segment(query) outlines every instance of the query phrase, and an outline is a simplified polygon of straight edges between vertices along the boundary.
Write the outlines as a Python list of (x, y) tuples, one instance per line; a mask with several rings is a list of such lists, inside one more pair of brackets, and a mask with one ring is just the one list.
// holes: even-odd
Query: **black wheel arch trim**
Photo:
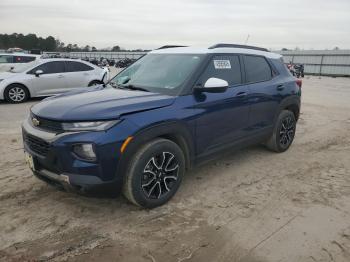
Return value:
[(277, 120), (279, 115), (283, 110), (290, 109), (295, 109), (297, 110), (292, 110), (295, 115), (296, 120), (298, 120), (300, 112), (300, 104), (301, 106), (300, 96), (294, 95), (296, 96), (290, 96), (286, 98), (283, 100), (282, 101), (279, 106), (279, 111), (278, 109), (274, 118), (274, 122), (275, 124)]
[(133, 138), (124, 151), (121, 155), (118, 166), (117, 171), (117, 176), (121, 176), (125, 177), (125, 173), (127, 169), (129, 162), (133, 156), (142, 145), (157, 138), (163, 138), (168, 139), (172, 141), (178, 145), (182, 150), (184, 154), (186, 163), (186, 169), (190, 169), (193, 164), (194, 158), (194, 145), (192, 136), (185, 124), (177, 121), (171, 121), (167, 122), (158, 123), (140, 130), (135, 134), (134, 133)]

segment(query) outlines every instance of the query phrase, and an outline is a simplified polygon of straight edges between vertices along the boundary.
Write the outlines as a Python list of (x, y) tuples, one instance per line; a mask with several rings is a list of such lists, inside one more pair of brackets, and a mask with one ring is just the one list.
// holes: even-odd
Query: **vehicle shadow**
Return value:
[[(178, 201), (182, 194), (187, 194), (186, 190), (190, 188), (192, 183), (199, 179), (204, 181), (220, 176), (220, 170), (219, 173), (217, 167), (237, 166), (237, 170), (242, 165), (252, 160), (252, 156), (261, 155), (276, 154), (266, 149), (263, 145), (257, 145), (246, 148), (237, 150), (228, 150), (209, 160), (187, 171), (180, 187), (180, 191), (176, 193)], [(123, 195), (121, 191), (119, 195), (112, 192), (94, 192), (84, 193), (68, 192), (64, 191), (64, 193), (68, 193), (71, 197), (75, 197), (77, 201), (73, 201), (77, 204), (79, 204), (78, 198), (84, 202), (88, 201), (92, 206), (96, 204), (100, 206), (102, 205), (109, 206), (109, 205), (129, 208), (131, 207), (142, 210), (142, 208), (134, 207)], [(204, 171), (213, 170), (213, 172), (202, 172)]]

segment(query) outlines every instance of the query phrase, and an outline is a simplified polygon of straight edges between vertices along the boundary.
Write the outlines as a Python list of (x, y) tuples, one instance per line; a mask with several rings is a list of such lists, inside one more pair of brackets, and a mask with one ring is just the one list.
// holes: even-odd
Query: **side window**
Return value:
[(256, 56), (251, 56), (245, 55), (244, 58), (246, 77), (247, 82), (250, 83), (261, 82), (270, 80), (272, 77), (272, 72), (270, 67), (268, 63), (264, 57)]
[(72, 61), (66, 61), (66, 71), (69, 72), (75, 72), (88, 71), (93, 70), (93, 68), (83, 63)]
[(13, 56), (9, 55), (0, 55), (0, 63), (13, 63)]
[(13, 62), (18, 63), (27, 63), (35, 60), (35, 57), (27, 56), (16, 56), (14, 57), (15, 59), (14, 58), (15, 61)]
[(222, 79), (228, 82), (230, 86), (235, 85), (241, 84), (242, 80), (241, 76), (241, 72), (239, 58), (237, 55), (217, 55), (212, 58), (203, 74), (200, 79), (200, 84), (204, 85), (207, 80), (212, 77)]
[(44, 64), (42, 64), (33, 69), (32, 69), (30, 73), (33, 74), (38, 70), (42, 70), (44, 73), (42, 74), (47, 74), (64, 73), (65, 71), (64, 62), (62, 61), (55, 61), (53, 62), (48, 62)]

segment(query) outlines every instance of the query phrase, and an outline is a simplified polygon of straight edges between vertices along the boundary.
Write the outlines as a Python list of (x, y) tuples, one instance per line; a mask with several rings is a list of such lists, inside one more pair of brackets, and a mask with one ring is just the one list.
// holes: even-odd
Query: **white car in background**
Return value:
[(25, 101), (31, 97), (36, 97), (49, 96), (63, 93), (74, 89), (75, 88), (84, 87), (106, 83), (109, 78), (109, 72), (88, 62), (74, 59), (64, 59), (58, 58), (56, 59), (40, 59), (29, 63), (16, 66), (8, 72), (4, 72), (0, 73), (0, 100), (6, 100), (12, 103), (20, 103)]
[(4, 72), (9, 70), (14, 67), (21, 64), (27, 63), (40, 59), (41, 55), (30, 54), (20, 53), (0, 53), (0, 72)]

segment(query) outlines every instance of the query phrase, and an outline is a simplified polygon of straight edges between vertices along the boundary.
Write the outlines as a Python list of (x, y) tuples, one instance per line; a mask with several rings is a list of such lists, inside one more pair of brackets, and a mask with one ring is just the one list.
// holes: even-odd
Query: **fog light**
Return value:
[(94, 149), (94, 145), (92, 144), (77, 144), (73, 146), (73, 150), (76, 155), (80, 158), (90, 161), (95, 161), (96, 159), (96, 155)]

